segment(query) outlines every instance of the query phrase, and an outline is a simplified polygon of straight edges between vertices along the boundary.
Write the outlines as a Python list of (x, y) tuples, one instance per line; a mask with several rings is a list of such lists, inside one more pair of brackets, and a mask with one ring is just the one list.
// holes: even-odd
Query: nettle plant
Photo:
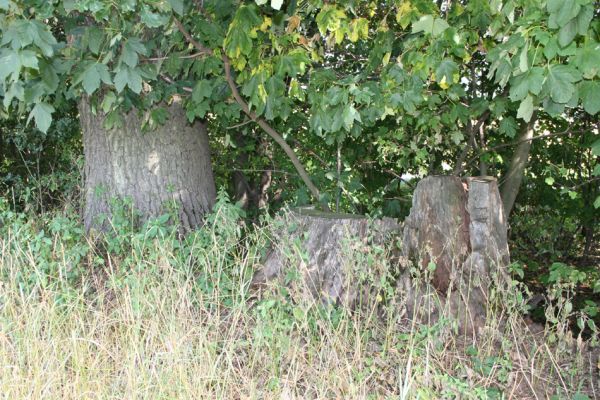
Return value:
[[(328, 201), (313, 181), (334, 190), (343, 190), (350, 202), (384, 202), (390, 182), (406, 172), (422, 174), (452, 169), (456, 174), (474, 170), (473, 161), (479, 161), (480, 173), (487, 173), (487, 165), (494, 162), (495, 146), (512, 143), (518, 134), (521, 138), (535, 119), (564, 115), (565, 109), (576, 108), (594, 116), (600, 109), (600, 45), (598, 41), (600, 26), (593, 0), (389, 1), (258, 0), (254, 1), (224, 0), (187, 1), (181, 0), (72, 1), (0, 0), (0, 92), (3, 98), (2, 115), (24, 112), (40, 131), (49, 130), (56, 108), (69, 99), (89, 99), (93, 111), (106, 113), (105, 126), (112, 129), (123, 124), (122, 112), (135, 108), (143, 111), (143, 125), (149, 129), (168, 122), (169, 115), (164, 106), (175, 98), (183, 99), (188, 120), (207, 119), (222, 127), (247, 122), (276, 141), (316, 201)], [(288, 142), (292, 139), (330, 155), (319, 165), (299, 158)], [(597, 140), (592, 142), (595, 156), (600, 145)], [(597, 164), (592, 173), (600, 174)]]

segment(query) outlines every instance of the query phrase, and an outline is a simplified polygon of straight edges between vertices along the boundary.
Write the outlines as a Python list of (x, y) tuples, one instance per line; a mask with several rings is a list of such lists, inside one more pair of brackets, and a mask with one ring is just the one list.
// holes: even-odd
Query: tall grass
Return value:
[[(257, 291), (250, 288), (250, 279), (269, 243), (270, 221), (250, 230), (243, 226), (239, 210), (223, 197), (203, 228), (180, 241), (176, 230), (167, 226), (168, 215), (148, 223), (140, 230), (132, 229), (125, 212), (113, 220), (114, 233), (93, 241), (86, 239), (75, 217), (69, 214), (31, 219), (2, 210), (0, 249), (0, 396), (8, 399), (155, 398), (159, 399), (192, 398), (244, 399), (365, 398), (482, 398), (594, 398), (598, 396), (597, 358), (587, 345), (550, 326), (535, 334), (522, 322), (517, 294), (505, 293), (505, 308), (490, 305), (490, 318), (478, 342), (465, 340), (453, 330), (449, 315), (434, 324), (418, 324), (402, 311), (403, 300), (397, 291), (384, 297), (374, 296), (355, 311), (325, 305), (306, 296), (299, 296), (277, 283)], [(366, 268), (388, 271), (389, 287), (393, 287), (393, 265), (380, 249), (373, 249), (372, 258), (359, 253), (353, 261)], [(559, 339), (549, 344), (546, 335), (551, 332)]]

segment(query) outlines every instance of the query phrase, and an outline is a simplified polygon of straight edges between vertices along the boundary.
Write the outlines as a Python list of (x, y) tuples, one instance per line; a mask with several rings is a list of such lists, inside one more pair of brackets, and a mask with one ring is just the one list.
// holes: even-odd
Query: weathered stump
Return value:
[[(403, 238), (403, 256), (414, 262), (425, 275), (432, 274), (429, 284), (418, 283), (406, 272), (401, 279), (399, 286), (403, 292), (410, 315), (435, 321), (443, 313), (457, 319), (460, 331), (477, 333), (477, 329), (485, 324), (486, 312), (491, 286), (507, 280), (506, 268), (509, 262), (506, 222), (496, 179), (487, 177), (468, 178), (464, 180), (450, 176), (432, 176), (420, 181), (415, 191), (410, 215), (405, 222)], [(432, 301), (431, 292), (435, 292), (439, 295)]]
[(352, 307), (355, 303), (362, 288), (352, 276), (354, 266), (352, 262), (355, 251), (360, 251), (371, 244), (381, 244), (388, 233), (400, 232), (401, 227), (395, 220), (388, 218), (372, 221), (366, 217), (349, 214), (326, 213), (308, 209), (299, 209), (290, 212), (280, 220), (281, 227), (274, 231), (271, 250), (264, 259), (262, 268), (254, 275), (253, 285), (261, 284), (274, 279), (297, 275), (299, 283), (313, 299), (328, 303), (342, 304)]

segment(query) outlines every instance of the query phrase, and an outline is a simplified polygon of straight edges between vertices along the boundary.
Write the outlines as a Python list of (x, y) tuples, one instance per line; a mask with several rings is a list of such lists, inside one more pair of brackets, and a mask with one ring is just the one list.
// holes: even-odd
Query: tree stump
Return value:
[[(406, 221), (403, 236), (403, 257), (413, 261), (424, 274), (432, 274), (430, 284), (415, 283), (406, 271), (398, 284), (404, 295), (409, 315), (427, 317), (429, 321), (436, 320), (443, 313), (457, 319), (460, 331), (477, 333), (478, 328), (484, 325), (491, 286), (509, 279), (506, 270), (509, 261), (506, 222), (496, 179), (488, 177), (476, 177), (463, 180), (452, 176), (431, 176), (419, 182), (414, 193), (411, 211)], [(423, 296), (430, 296), (433, 291), (439, 295), (434, 301)]]
[(263, 260), (262, 267), (253, 278), (253, 285), (263, 284), (276, 278), (283, 278), (289, 287), (289, 275), (296, 275), (304, 293), (308, 294), (314, 299), (327, 303), (342, 304), (353, 307), (362, 288), (353, 277), (353, 268), (357, 265), (352, 265), (353, 253), (358, 250), (357, 245), (365, 247), (374, 244), (381, 244), (389, 233), (400, 233), (401, 225), (391, 218), (372, 221), (366, 217), (349, 214), (326, 213), (308, 209), (298, 209), (288, 213), (279, 222), (281, 226), (273, 232), (273, 247)]

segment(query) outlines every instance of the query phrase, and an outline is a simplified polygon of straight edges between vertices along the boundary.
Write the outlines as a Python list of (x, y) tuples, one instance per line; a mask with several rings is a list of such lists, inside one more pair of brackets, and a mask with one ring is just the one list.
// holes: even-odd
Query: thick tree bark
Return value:
[(179, 208), (179, 221), (185, 231), (201, 224), (203, 215), (210, 210), (215, 201), (216, 193), (210, 158), (208, 138), (205, 126), (198, 122), (192, 125), (188, 123), (184, 111), (178, 103), (166, 107), (170, 115), (165, 125), (149, 132), (141, 132), (142, 121), (136, 109), (124, 116), (122, 127), (108, 130), (104, 128), (105, 115), (100, 112), (94, 115), (87, 100), (82, 100), (79, 105), (85, 157), (85, 203), (83, 215), (85, 228), (103, 230), (107, 228), (106, 222), (100, 222), (101, 216), (111, 217), (111, 199), (116, 198), (130, 198), (136, 210), (141, 213), (141, 223), (148, 218), (164, 213), (166, 203), (175, 201)]
[(503, 184), (501, 194), (504, 210), (504, 214), (508, 217), (511, 212), (518, 194), (528, 160), (533, 138), (535, 121), (535, 114), (528, 123), (524, 125), (518, 142), (519, 143), (513, 155), (510, 166)]

